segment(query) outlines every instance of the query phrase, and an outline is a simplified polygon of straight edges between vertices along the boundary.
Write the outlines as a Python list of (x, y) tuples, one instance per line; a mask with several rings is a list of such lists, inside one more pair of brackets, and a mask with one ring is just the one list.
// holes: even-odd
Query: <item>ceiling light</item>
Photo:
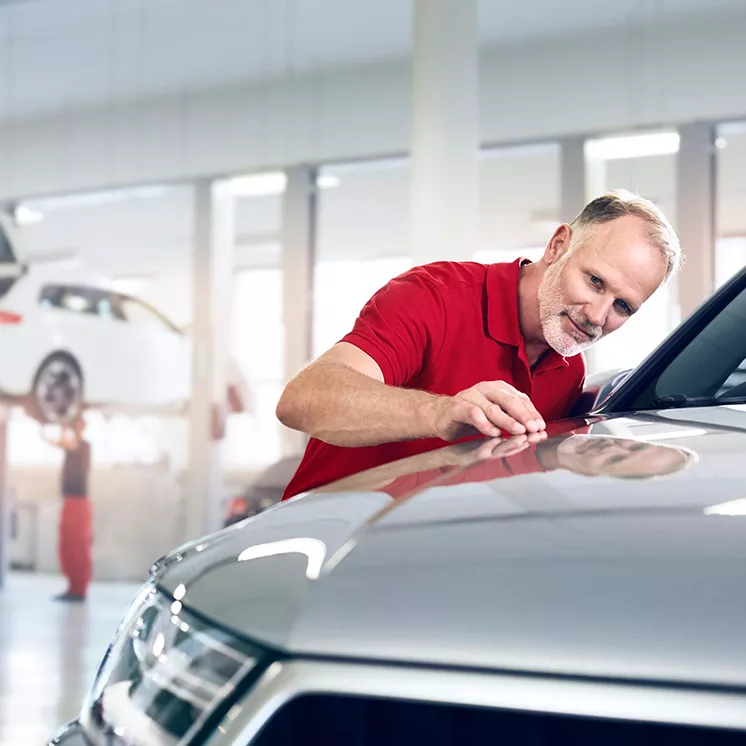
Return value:
[[(233, 193), (236, 197), (251, 197), (274, 196), (283, 194), (287, 187), (287, 175), (283, 172), (269, 172), (265, 173), (236, 177), (230, 180), (230, 186)], [(321, 189), (328, 189), (338, 187), (342, 181), (338, 175), (329, 173), (318, 175), (316, 182), (317, 187)]]
[(316, 183), (319, 188), (322, 189), (336, 188), (340, 185), (341, 181), (340, 177), (334, 174), (323, 174), (318, 176)]
[(279, 195), (284, 192), (287, 184), (287, 175), (283, 172), (268, 172), (266, 173), (237, 177), (230, 180), (231, 187), (234, 195), (238, 197), (253, 197)]
[(725, 149), (727, 146), (727, 140), (723, 137), (718, 137), (715, 141), (715, 147), (718, 149)]
[(31, 208), (22, 204), (16, 206), (13, 211), (13, 218), (17, 226), (21, 227), (39, 223), (43, 220), (44, 216), (42, 212)]
[(680, 138), (678, 132), (662, 132), (658, 133), (588, 140), (585, 145), (585, 153), (587, 158), (594, 160), (614, 160), (671, 154), (678, 153)]

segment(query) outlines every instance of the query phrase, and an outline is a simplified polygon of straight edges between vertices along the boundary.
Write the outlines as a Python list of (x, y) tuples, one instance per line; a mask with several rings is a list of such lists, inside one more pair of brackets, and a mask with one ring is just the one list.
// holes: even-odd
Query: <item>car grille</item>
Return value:
[(508, 711), (449, 705), (324, 695), (309, 695), (293, 700), (280, 710), (259, 735), (255, 743), (259, 746), (296, 746), (300, 744), (319, 744), (325, 746), (459, 746), (732, 746), (746, 744), (746, 732), (601, 719), (597, 719)]

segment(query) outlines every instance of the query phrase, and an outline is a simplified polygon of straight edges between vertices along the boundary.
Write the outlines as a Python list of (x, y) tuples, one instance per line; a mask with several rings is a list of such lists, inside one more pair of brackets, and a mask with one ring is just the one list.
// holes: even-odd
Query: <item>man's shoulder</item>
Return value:
[(436, 286), (443, 291), (452, 291), (465, 286), (480, 286), (484, 284), (488, 266), (477, 262), (467, 261), (438, 261), (415, 266), (403, 275), (424, 280)]

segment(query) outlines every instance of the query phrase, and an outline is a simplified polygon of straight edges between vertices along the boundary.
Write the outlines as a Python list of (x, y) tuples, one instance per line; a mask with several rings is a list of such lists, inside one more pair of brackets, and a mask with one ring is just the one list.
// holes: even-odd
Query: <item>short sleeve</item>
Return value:
[(375, 360), (381, 369), (386, 384), (397, 386), (404, 385), (418, 374), (427, 358), (434, 359), (442, 346), (445, 334), (446, 314), (439, 281), (432, 277), (426, 266), (415, 268), (395, 278), (374, 294), (361, 310), (352, 331), (341, 340), (356, 346)]

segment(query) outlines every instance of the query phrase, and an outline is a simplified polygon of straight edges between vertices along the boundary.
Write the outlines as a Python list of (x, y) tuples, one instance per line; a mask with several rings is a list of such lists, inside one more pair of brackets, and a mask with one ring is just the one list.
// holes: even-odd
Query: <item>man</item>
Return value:
[(300, 467), (284, 493), (285, 498), (356, 472), (476, 435), (529, 434), (544, 431), (547, 422), (567, 416), (578, 399), (584, 383), (585, 367), (582, 351), (626, 322), (679, 265), (681, 252), (677, 236), (662, 212), (647, 200), (624, 191), (615, 191), (591, 201), (571, 223), (558, 226), (539, 261), (484, 265), (471, 262), (439, 262), (414, 268), (389, 282), (368, 301), (350, 333), (288, 383), (276, 409), (281, 423), (312, 436)]
[(49, 442), (64, 449), (64, 454), (61, 478), (61, 489), (63, 500), (59, 526), (58, 553), (61, 570), (68, 580), (68, 589), (54, 599), (64, 602), (85, 602), (88, 587), (92, 578), (92, 519), (90, 502), (88, 498), (88, 481), (91, 465), (91, 451), (89, 442), (84, 438), (84, 420), (80, 415), (67, 427), (63, 427), (60, 438), (56, 439), (45, 435)]

